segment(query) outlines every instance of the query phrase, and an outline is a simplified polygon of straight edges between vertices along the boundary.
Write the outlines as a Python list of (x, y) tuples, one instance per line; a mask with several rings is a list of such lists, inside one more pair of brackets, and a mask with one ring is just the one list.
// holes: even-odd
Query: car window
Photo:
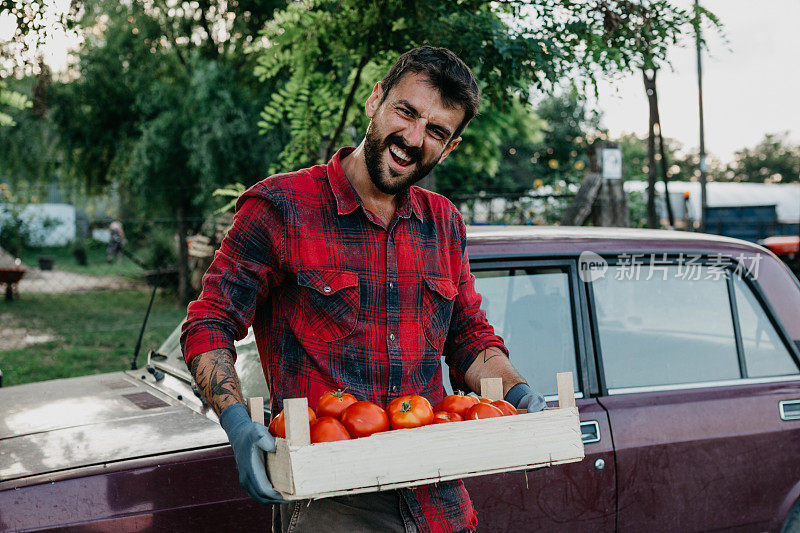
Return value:
[(731, 306), (725, 276), (705, 266), (696, 268), (689, 277), (676, 266), (661, 266), (655, 275), (645, 269), (632, 276), (625, 265), (611, 265), (605, 275), (592, 283), (604, 375), (608, 389), (628, 387), (655, 386), (732, 379), (740, 377)]
[(748, 377), (766, 377), (797, 374), (798, 369), (792, 358), (790, 353), (770, 321), (765, 311), (745, 281), (736, 276), (733, 281), (742, 340)]
[(576, 353), (568, 273), (559, 269), (530, 269), (513, 268), (493, 270), (472, 271), (476, 278), (476, 288), (482, 297), (481, 307), (497, 334), (502, 337), (509, 351), (512, 363), (536, 390), (546, 395), (556, 394), (555, 373), (565, 371), (572, 371), (576, 390), (578, 390), (578, 374), (576, 366)]

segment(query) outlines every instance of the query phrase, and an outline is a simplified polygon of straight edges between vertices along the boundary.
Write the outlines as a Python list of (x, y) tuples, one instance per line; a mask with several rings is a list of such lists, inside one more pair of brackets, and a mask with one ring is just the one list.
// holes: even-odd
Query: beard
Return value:
[[(399, 134), (391, 134), (383, 140), (378, 132), (374, 131), (373, 122), (371, 122), (365, 136), (364, 150), (366, 167), (371, 181), (378, 190), (388, 195), (398, 195), (405, 192), (413, 185), (428, 175), (438, 162), (438, 158), (427, 162), (423, 161), (423, 156), (421, 148), (408, 146)], [(382, 154), (392, 143), (405, 151), (412, 160), (408, 167), (414, 166), (413, 170), (405, 175), (398, 172), (389, 165), (383, 165)]]

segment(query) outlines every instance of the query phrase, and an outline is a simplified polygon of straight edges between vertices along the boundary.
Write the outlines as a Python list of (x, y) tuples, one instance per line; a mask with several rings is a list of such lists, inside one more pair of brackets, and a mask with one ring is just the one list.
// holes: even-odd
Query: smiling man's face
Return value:
[(365, 136), (364, 152), (367, 169), (372, 182), (382, 193), (395, 195), (401, 193), (423, 178), (455, 148), (462, 138), (451, 138), (465, 116), (461, 107), (450, 107), (444, 104), (437, 89), (431, 86), (423, 74), (408, 73), (391, 89), (385, 100), (381, 102), (383, 92), (380, 82), (376, 85), (366, 104), (367, 115), (371, 120)]

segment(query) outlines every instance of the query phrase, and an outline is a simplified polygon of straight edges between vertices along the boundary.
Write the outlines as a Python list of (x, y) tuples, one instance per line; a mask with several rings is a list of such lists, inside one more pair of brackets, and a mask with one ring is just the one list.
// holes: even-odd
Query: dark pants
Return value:
[(362, 533), (375, 532), (398, 533), (414, 533), (418, 532), (407, 506), (398, 491), (380, 492), (311, 500), (302, 500), (273, 507), (273, 533), (315, 533), (323, 531), (329, 533)]

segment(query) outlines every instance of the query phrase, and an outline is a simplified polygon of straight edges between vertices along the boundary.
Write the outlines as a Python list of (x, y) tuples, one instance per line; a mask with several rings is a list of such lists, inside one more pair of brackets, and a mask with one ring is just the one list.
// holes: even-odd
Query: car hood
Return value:
[(182, 402), (167, 393), (163, 386), (158, 389), (145, 382), (141, 372), (133, 373), (114, 373), (57, 380), (0, 388), (0, 483), (31, 476), (56, 472), (89, 465), (101, 465), (124, 460), (226, 444), (226, 435), (214, 418), (205, 416), (199, 408), (192, 408), (190, 402)]

